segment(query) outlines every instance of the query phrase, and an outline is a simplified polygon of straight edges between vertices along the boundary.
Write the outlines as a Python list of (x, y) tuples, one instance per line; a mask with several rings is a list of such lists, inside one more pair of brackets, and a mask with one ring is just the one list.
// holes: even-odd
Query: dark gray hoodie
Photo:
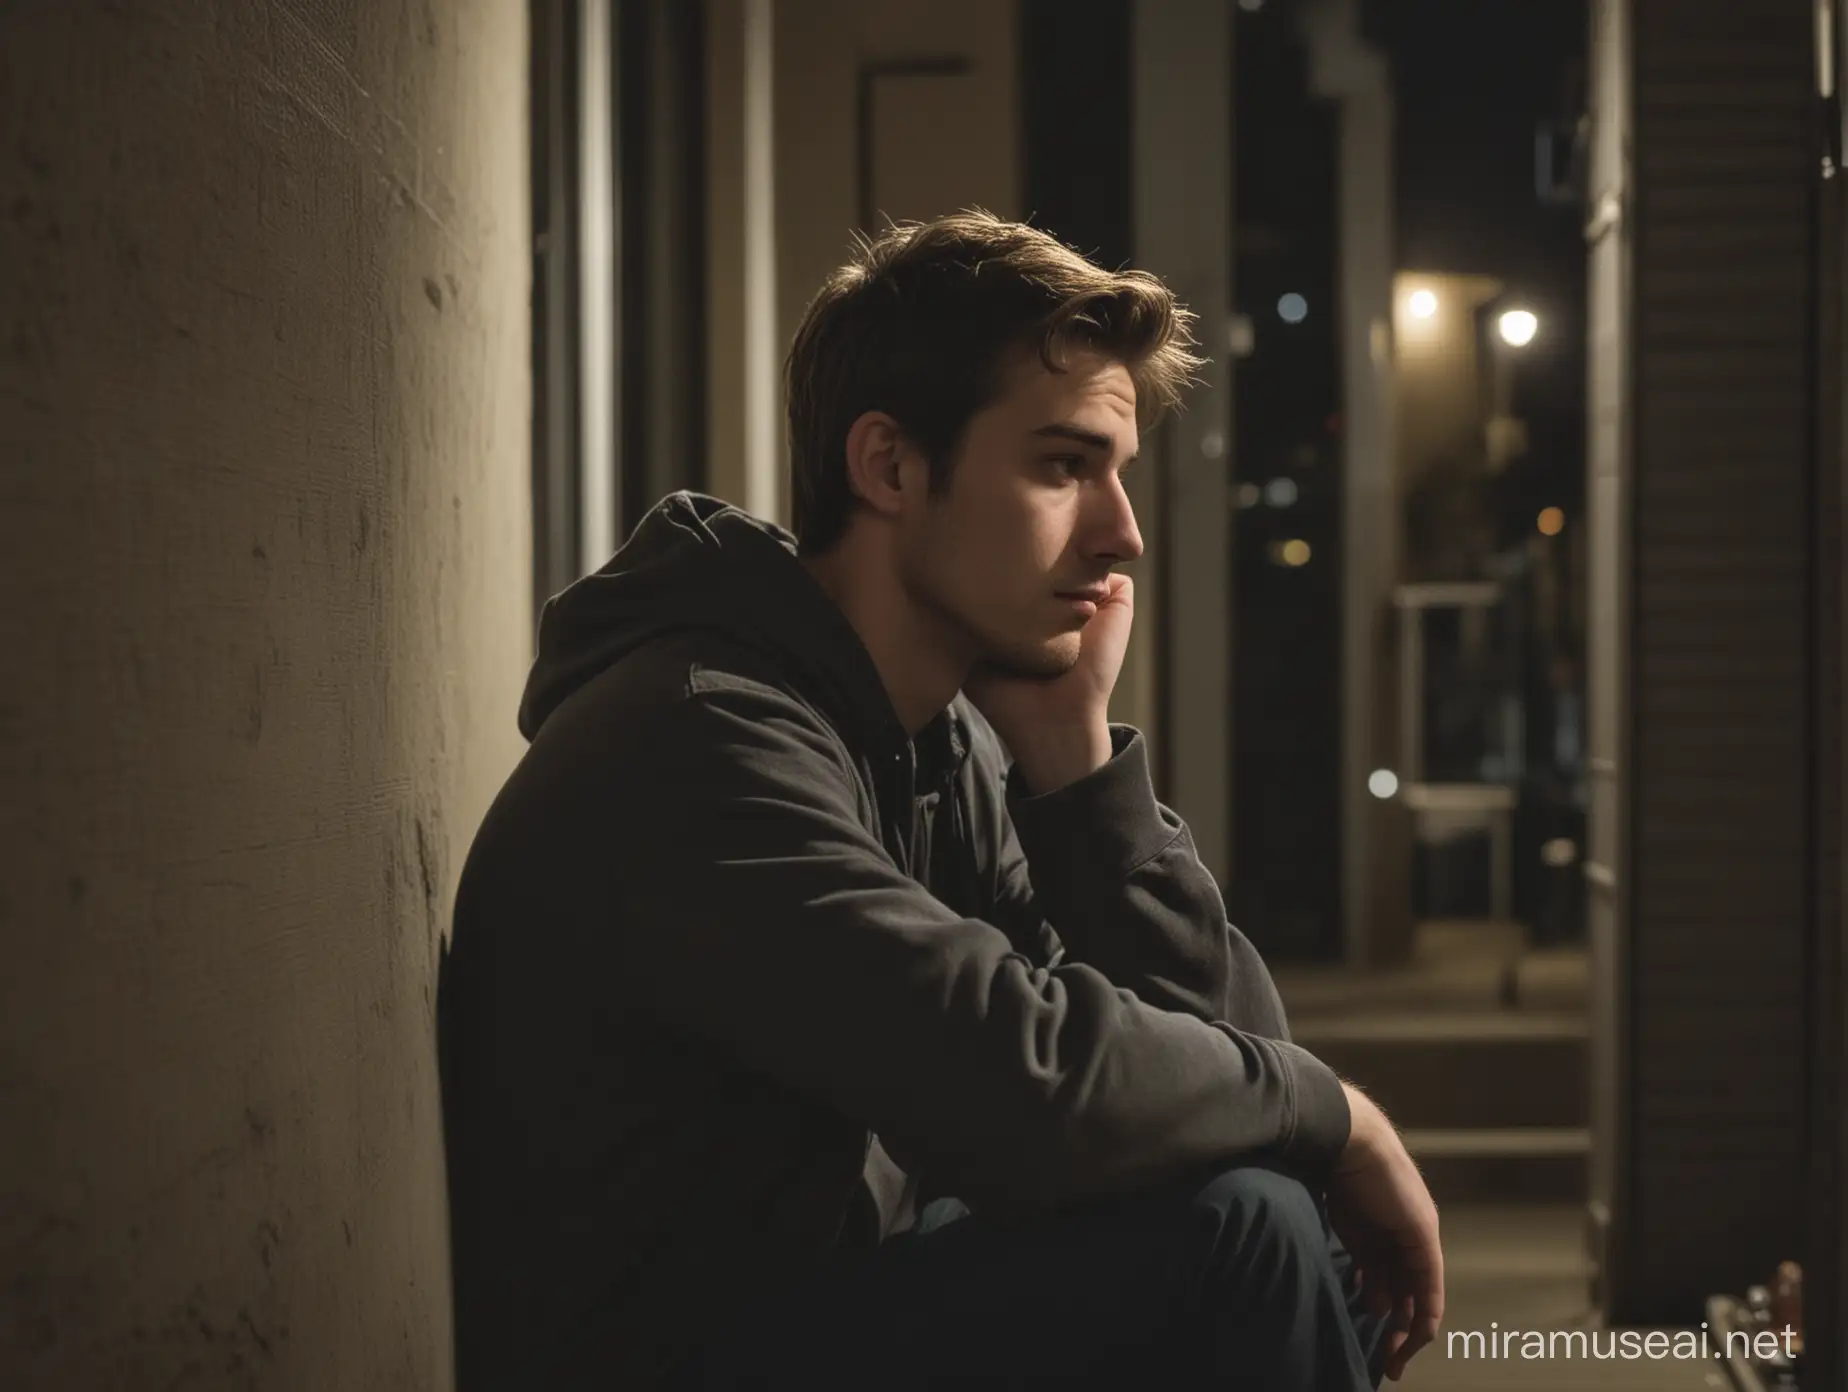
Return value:
[(752, 1285), (783, 1284), (832, 1248), (872, 1245), (909, 1223), (918, 1181), (984, 1212), (1025, 1212), (1146, 1185), (1206, 1164), (1250, 1159), (1323, 1182), (1349, 1131), (1338, 1079), (1289, 1038), (1271, 976), (1226, 913), (1181, 821), (1154, 799), (1141, 735), (1115, 726), (1111, 762), (1065, 788), (1034, 797), (979, 714), (963, 698), (909, 739), (856, 632), (797, 560), (790, 535), (710, 498), (681, 492), (657, 505), (611, 562), (548, 603), (519, 723), (532, 744), (482, 824), (463, 873), (439, 1003), (454, 1255), (460, 1387), (638, 1387), (658, 1381)]

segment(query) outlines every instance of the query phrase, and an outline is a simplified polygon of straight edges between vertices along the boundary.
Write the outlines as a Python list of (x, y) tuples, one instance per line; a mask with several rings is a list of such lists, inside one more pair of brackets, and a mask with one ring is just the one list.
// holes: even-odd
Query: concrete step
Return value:
[(1523, 955), (1515, 965), (1512, 991), (1521, 1008), (1530, 1009), (1588, 1012), (1590, 996), (1590, 965), (1588, 952), (1584, 947), (1569, 946), (1532, 951)]
[(1582, 1203), (1588, 1192), (1589, 1130), (1571, 1127), (1508, 1127), (1504, 1128), (1402, 1129), (1403, 1138), (1440, 1210), (1447, 1203)]
[(1294, 1040), (1369, 1094), (1401, 1129), (1448, 1129), (1584, 1127), (1589, 1119), (1589, 1029), (1582, 1014), (1505, 1012), (1352, 1014), (1300, 1019), (1293, 1026)]

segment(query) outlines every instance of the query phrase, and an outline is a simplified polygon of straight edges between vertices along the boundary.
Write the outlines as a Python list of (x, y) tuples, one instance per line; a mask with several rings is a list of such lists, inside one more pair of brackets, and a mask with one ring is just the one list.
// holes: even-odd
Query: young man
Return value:
[(1141, 735), (1105, 719), (1132, 621), (1132, 585), (1115, 569), (1143, 550), (1121, 478), (1146, 423), (1177, 400), (1193, 365), (1186, 315), (1152, 276), (1104, 272), (1040, 232), (975, 213), (888, 232), (826, 282), (787, 361), (795, 537), (711, 499), (680, 493), (659, 504), (610, 563), (548, 604), (520, 720), (533, 744), (482, 827), (464, 872), (441, 1003), (461, 1387), (921, 1386), (974, 1381), (1349, 1391), (1397, 1374), (1438, 1328), (1443, 1285), (1434, 1206), (1379, 1109), (1292, 1043), (1269, 972), (1226, 914), (1183, 824), (1153, 797)]

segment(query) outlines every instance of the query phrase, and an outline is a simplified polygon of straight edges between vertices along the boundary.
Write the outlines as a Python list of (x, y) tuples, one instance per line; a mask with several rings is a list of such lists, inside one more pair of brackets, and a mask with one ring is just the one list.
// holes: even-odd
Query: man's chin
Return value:
[(1034, 644), (991, 649), (975, 665), (982, 674), (1002, 679), (1051, 681), (1063, 676), (1076, 665), (1081, 649), (1079, 633), (1068, 633)]

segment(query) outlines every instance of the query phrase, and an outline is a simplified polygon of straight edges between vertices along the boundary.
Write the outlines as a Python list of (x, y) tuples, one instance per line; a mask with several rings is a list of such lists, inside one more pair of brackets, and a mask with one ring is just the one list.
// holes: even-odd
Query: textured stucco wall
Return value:
[(450, 1382), (447, 1250), (432, 1019), (437, 950), (466, 841), (518, 748), (512, 716), (530, 645), (524, 5), (511, 0), (28, 0), (0, 11), (0, 910), (0, 1386), (31, 1388), (439, 1388)]

